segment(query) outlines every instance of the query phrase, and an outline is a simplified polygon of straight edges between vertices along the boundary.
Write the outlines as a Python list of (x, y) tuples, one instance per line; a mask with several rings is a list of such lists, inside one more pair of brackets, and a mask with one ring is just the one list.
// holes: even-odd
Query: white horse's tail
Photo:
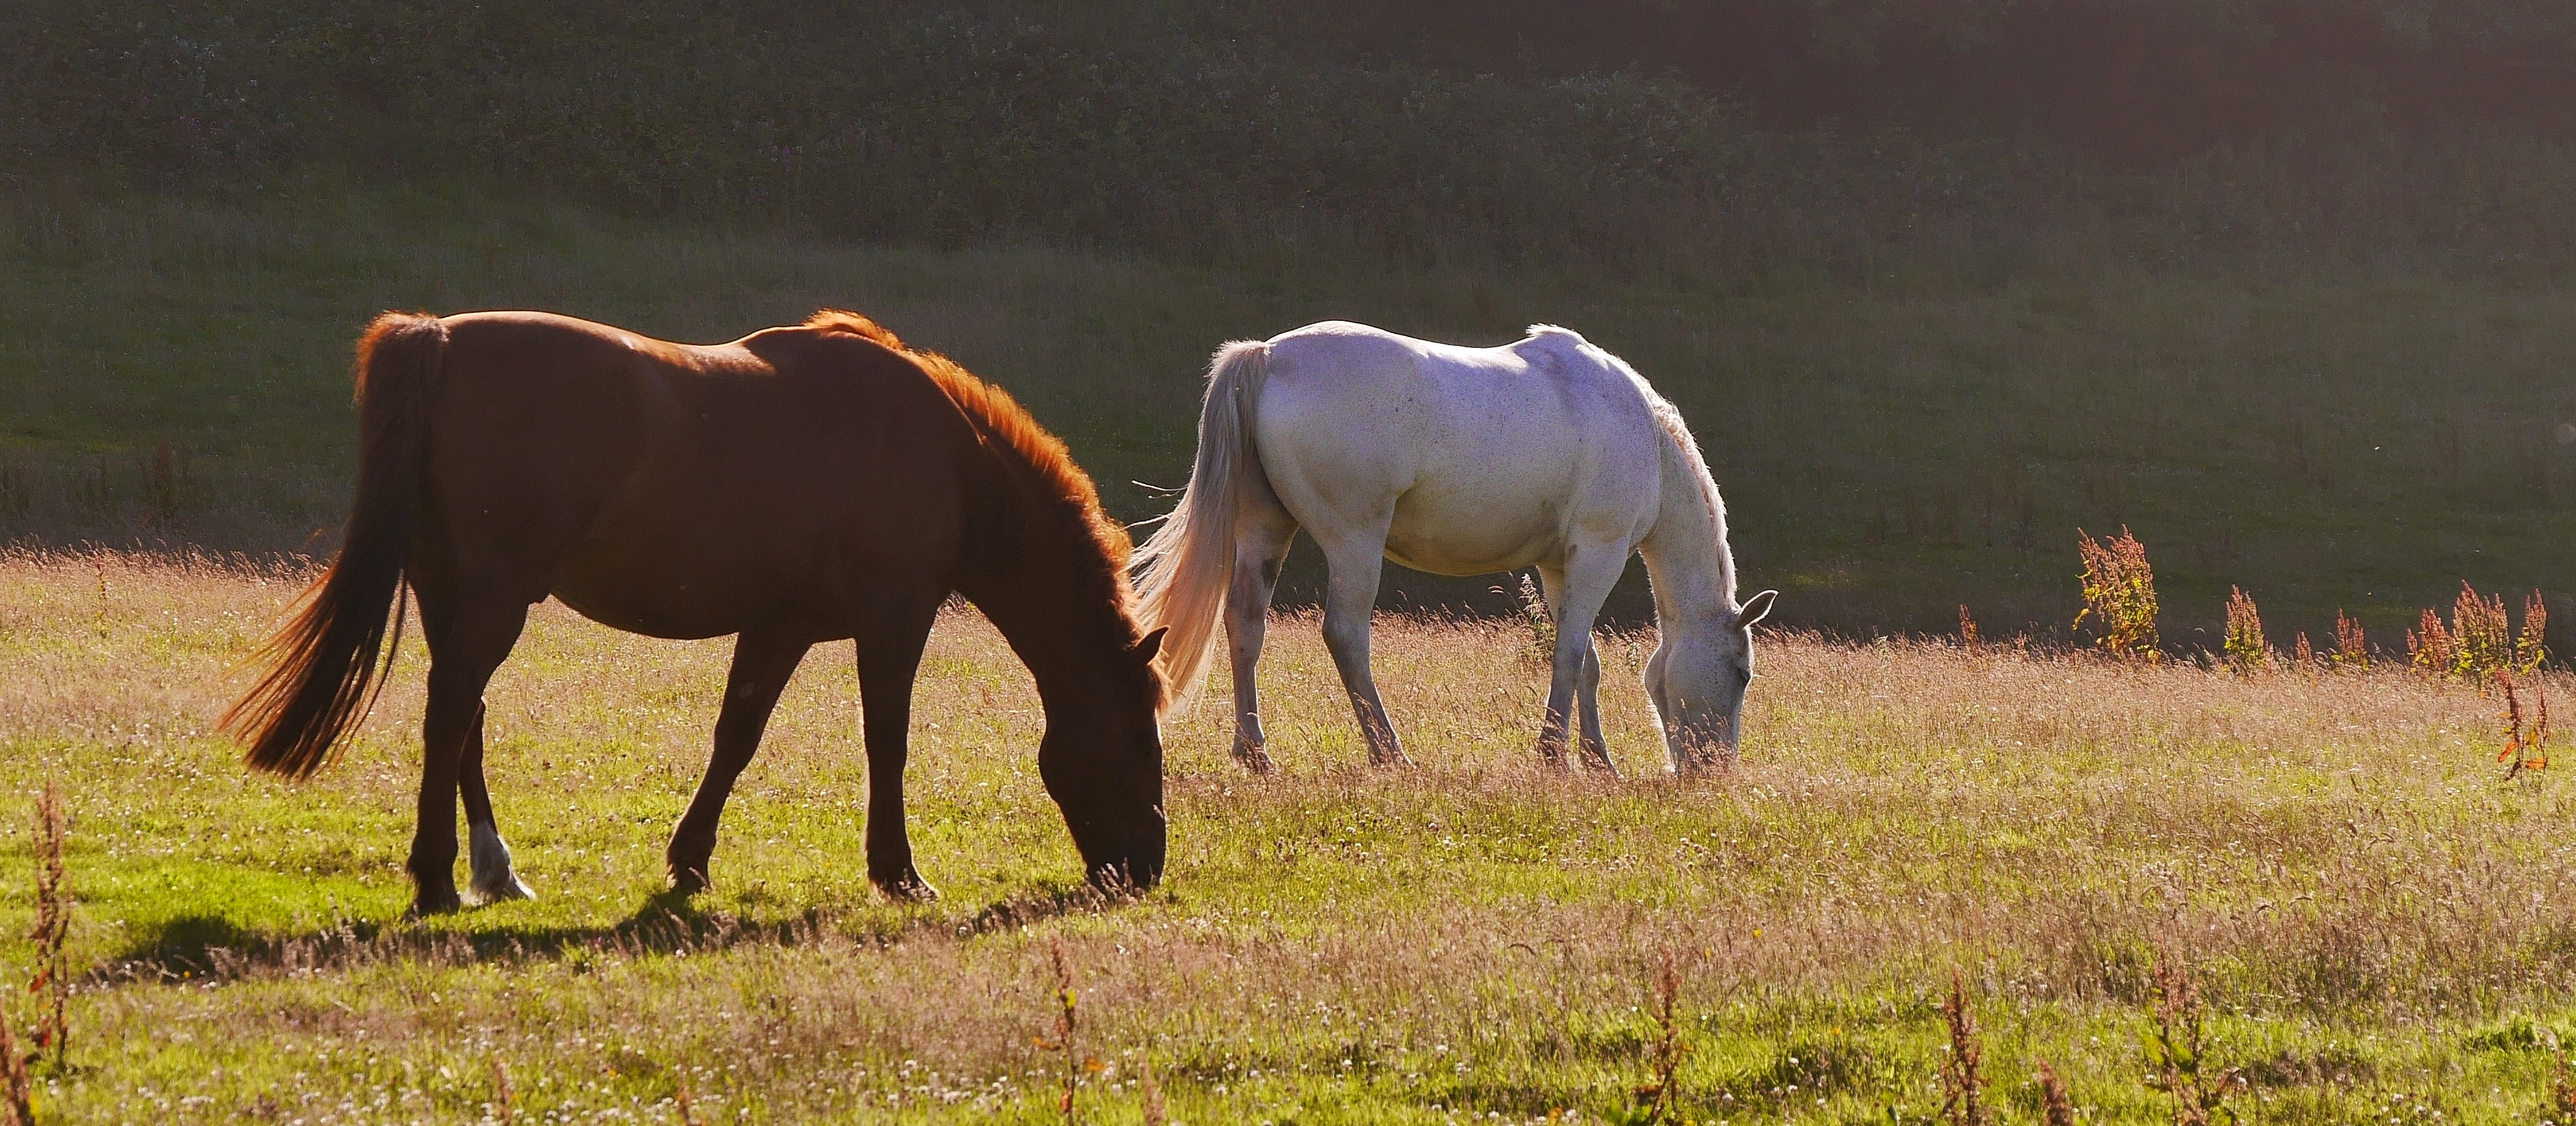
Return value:
[(1239, 341), (1225, 344), (1214, 356), (1199, 425), (1196, 464), (1181, 501), (1134, 555), (1140, 621), (1145, 629), (1168, 628), (1158, 656), (1166, 687), (1166, 713), (1184, 712), (1194, 703), (1213, 658), (1235, 562), (1235, 524), (1240, 490), (1248, 476), (1262, 472), (1250, 430), (1254, 405), (1268, 374), (1269, 346), (1263, 342)]

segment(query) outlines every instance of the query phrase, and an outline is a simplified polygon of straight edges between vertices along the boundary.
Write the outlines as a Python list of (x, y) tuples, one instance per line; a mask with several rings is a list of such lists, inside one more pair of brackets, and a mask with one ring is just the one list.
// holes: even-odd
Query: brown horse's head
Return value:
[(1050, 695), (1049, 718), (1039, 753), (1040, 776), (1065, 817), (1091, 883), (1107, 892), (1150, 889), (1159, 879), (1165, 863), (1167, 825), (1163, 807), (1162, 747), (1157, 720), (1164, 688), (1153, 663), (1164, 634), (1158, 628), (1139, 643), (1060, 675), (1075, 682)]

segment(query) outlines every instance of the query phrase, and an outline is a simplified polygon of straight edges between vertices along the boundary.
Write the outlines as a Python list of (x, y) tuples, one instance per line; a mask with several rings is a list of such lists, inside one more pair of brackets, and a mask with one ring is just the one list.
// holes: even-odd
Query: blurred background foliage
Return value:
[(2576, 8), (2540, 0), (1611, 0), (1575, 5), (1518, 0), (914, 4), (362, 0), (329, 4), (21, 0), (0, 17), (0, 143), (16, 176), (67, 165), (158, 187), (251, 187), (319, 162), (385, 183), (467, 178), (640, 214), (797, 223), (827, 234), (908, 242), (1034, 236), (1224, 263), (1327, 248), (1434, 263), (1639, 271), (1682, 286), (1948, 280), (1990, 285), (2021, 272), (2090, 263), (2280, 274), (2349, 264), (2514, 279), (2563, 273), (2575, 251)]

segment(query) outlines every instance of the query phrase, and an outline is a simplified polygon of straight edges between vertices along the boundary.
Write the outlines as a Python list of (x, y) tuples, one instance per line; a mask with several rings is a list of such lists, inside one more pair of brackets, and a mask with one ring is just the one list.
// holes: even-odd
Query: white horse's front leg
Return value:
[(1616, 771), (1607, 753), (1597, 696), (1601, 673), (1601, 666), (1595, 640), (1587, 633), (1585, 640), (1583, 665), (1578, 675), (1577, 700), (1582, 755), (1587, 764), (1604, 770)]
[(1578, 704), (1582, 708), (1581, 725), (1584, 765), (1616, 774), (1600, 729), (1597, 700), (1598, 662), (1591, 632), (1599, 611), (1626, 564), (1626, 553), (1622, 548), (1605, 546), (1571, 550), (1558, 578), (1542, 572), (1543, 579), (1551, 578), (1551, 608), (1556, 628), (1550, 691), (1539, 739), (1540, 756), (1550, 764), (1564, 769)]
[(1375, 686), (1370, 663), (1370, 623), (1383, 557), (1382, 539), (1363, 548), (1327, 549), (1328, 575), (1324, 627), (1325, 640), (1348, 693), (1374, 765), (1410, 765)]

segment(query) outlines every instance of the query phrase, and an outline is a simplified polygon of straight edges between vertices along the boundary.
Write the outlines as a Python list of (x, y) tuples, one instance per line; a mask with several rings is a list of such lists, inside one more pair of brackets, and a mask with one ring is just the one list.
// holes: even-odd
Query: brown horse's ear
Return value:
[(1131, 651), (1137, 663), (1141, 665), (1151, 663), (1159, 653), (1162, 644), (1169, 627), (1159, 627), (1146, 635)]
[(1765, 618), (1774, 606), (1778, 595), (1777, 590), (1766, 590), (1757, 594), (1743, 605), (1737, 616), (1737, 627), (1748, 629)]

